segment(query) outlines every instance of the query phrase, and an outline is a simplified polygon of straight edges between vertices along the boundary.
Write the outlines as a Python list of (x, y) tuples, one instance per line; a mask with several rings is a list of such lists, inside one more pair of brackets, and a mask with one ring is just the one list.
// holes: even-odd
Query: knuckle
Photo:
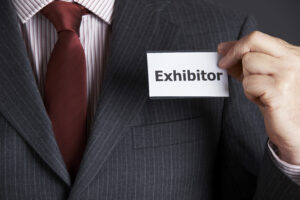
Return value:
[(248, 91), (250, 83), (250, 79), (249, 76), (245, 76), (242, 82), (243, 87), (245, 91)]
[(282, 39), (278, 37), (273, 37), (278, 43), (284, 46), (292, 48), (295, 47), (295, 46)]
[(285, 59), (284, 57), (285, 65), (291, 70), (295, 67), (299, 67), (300, 61), (300, 52), (296, 50), (292, 49), (291, 49), (287, 51), (286, 52), (287, 55)]
[(287, 75), (284, 80), (278, 81), (277, 85), (277, 89), (279, 92), (283, 94), (287, 91), (288, 91), (289, 85), (290, 85), (289, 80)]
[(278, 57), (280, 58), (283, 59), (290, 61), (291, 61), (292, 58), (297, 55), (297, 51), (294, 50), (296, 49), (286, 47), (285, 45), (282, 45), (282, 43), (279, 43), (278, 48), (280, 50), (280, 54), (282, 54)]
[(232, 50), (235, 57), (239, 57), (237, 58), (243, 57), (244, 54), (249, 51), (248, 48), (249, 50), (248, 46), (242, 43), (241, 43), (237, 45), (232, 49)]
[(251, 32), (248, 36), (248, 42), (252, 42), (257, 40), (261, 35), (261, 32), (257, 31), (255, 31)]
[(299, 47), (295, 48), (292, 50), (292, 54), (294, 58), (295, 56), (295, 59), (297, 62), (298, 65), (300, 62), (300, 46), (298, 50), (297, 48)]
[(274, 36), (269, 36), (278, 43), (283, 44), (287, 43), (286, 42), (278, 37)]

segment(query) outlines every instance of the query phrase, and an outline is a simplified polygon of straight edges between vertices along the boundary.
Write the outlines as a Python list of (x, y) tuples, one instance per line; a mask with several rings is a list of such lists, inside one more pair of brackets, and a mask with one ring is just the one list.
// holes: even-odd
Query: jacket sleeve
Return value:
[[(264, 123), (263, 119), (256, 105), (247, 100), (244, 94), (242, 86), (239, 82), (229, 77), (230, 93), (230, 98), (225, 100), (223, 115), (223, 125), (220, 146), (221, 185), (220, 190), (220, 199), (235, 199), (276, 200), (292, 200), (300, 199), (300, 187), (276, 167), (274, 161), (271, 157), (272, 155), (267, 145), (267, 136), (265, 132)], [(246, 17), (242, 26), (239, 36), (241, 38), (256, 29), (256, 23), (253, 17)]]

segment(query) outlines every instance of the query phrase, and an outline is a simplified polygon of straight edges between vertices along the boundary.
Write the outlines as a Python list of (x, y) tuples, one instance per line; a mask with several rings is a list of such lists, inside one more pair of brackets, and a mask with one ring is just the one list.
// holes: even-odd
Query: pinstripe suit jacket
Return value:
[(146, 55), (146, 50), (216, 50), (218, 42), (236, 39), (252, 31), (255, 24), (252, 18), (224, 10), (202, 0), (117, 0), (116, 4), (110, 51), (110, 56), (101, 97), (82, 163), (75, 182), (71, 183), (70, 178), (54, 138), (50, 121), (47, 115), (32, 72), (18, 27), (15, 13), (9, 0), (2, 0), (0, 6), (0, 200), (7, 200), (66, 200), (94, 200), (99, 199), (122, 200), (190, 200), (235, 199), (292, 200), (300, 198), (300, 188), (276, 168), (265, 145), (267, 139), (264, 130), (263, 121), (256, 107), (246, 100), (238, 83), (230, 79), (230, 98), (173, 99), (165, 100), (152, 100), (148, 98)]

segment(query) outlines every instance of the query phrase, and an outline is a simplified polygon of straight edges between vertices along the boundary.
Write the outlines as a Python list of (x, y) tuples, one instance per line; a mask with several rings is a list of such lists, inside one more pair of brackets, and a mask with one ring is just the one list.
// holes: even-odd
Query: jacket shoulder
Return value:
[[(168, 13), (171, 21), (179, 26), (184, 29), (187, 34), (206, 34), (208, 33), (213, 34), (222, 33), (221, 40), (234, 40), (250, 32), (256, 28), (256, 23), (253, 17), (247, 15), (247, 14), (234, 10), (224, 8), (214, 3), (203, 0), (172, 0), (168, 9)], [(246, 31), (243, 31), (243, 27), (247, 29)]]

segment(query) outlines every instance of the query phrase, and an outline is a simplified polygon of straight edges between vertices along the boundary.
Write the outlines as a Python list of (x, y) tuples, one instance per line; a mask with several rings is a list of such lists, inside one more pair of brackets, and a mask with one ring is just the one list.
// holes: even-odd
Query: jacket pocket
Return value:
[(202, 118), (194, 118), (192, 119), (188, 119), (184, 120), (161, 123), (149, 125), (132, 127), (133, 145), (134, 148), (139, 148), (158, 147), (179, 144), (191, 142), (203, 139), (209, 136), (210, 129), (202, 122), (204, 122)]

